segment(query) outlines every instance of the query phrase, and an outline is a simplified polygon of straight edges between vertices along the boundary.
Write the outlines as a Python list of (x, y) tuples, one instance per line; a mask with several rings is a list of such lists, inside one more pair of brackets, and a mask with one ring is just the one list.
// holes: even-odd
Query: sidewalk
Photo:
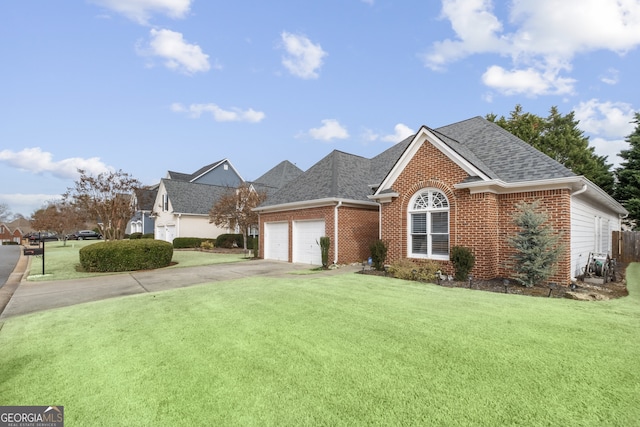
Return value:
[(309, 275), (294, 275), (296, 271), (310, 270), (314, 266), (266, 260), (252, 260), (244, 262), (193, 267), (164, 269), (124, 273), (72, 280), (37, 282), (25, 281), (29, 258), (22, 255), (12, 275), (13, 284), (8, 283), (1, 289), (9, 288), (11, 292), (3, 310), (2, 299), (4, 292), (0, 294), (0, 321), (15, 316), (109, 298), (172, 289), (225, 280), (236, 280), (254, 276), (298, 278), (302, 280), (325, 275), (352, 273), (360, 270), (359, 266), (344, 266), (335, 270), (319, 271)]

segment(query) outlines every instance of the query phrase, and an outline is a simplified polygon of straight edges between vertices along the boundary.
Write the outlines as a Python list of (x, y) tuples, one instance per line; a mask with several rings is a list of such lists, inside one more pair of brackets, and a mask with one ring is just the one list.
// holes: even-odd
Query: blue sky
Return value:
[(0, 4), (0, 203), (6, 203), (11, 211), (27, 216), (72, 186), (79, 167), (95, 174), (109, 170), (123, 170), (146, 184), (155, 184), (170, 170), (188, 173), (227, 157), (246, 180), (255, 179), (284, 159), (305, 170), (336, 148), (370, 158), (425, 125), (433, 128), (489, 113), (507, 116), (517, 103), (528, 112), (546, 116), (554, 104), (564, 114), (574, 110), (595, 151), (617, 164), (616, 153), (625, 148), (624, 137), (633, 131), (633, 112), (640, 110), (640, 0), (533, 0), (493, 1), (485, 0), (401, 1), (384, 0), (248, 1), (226, 2), (198, 0), (6, 0)]

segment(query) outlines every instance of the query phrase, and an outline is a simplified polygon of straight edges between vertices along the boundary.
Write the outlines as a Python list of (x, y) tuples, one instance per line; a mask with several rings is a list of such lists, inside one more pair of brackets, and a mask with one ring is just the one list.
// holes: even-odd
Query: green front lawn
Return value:
[(381, 277), (354, 274), (299, 276), (283, 279), (262, 278), (225, 282), (96, 302), (10, 319), (0, 329), (0, 405), (63, 405), (68, 426), (314, 425), (571, 426), (632, 426), (640, 419), (640, 264), (633, 264), (628, 271), (630, 297), (604, 302), (588, 302), (516, 296), (419, 284)]
[[(63, 241), (45, 242), (45, 266), (44, 275), (42, 275), (42, 256), (31, 256), (31, 263), (27, 280), (32, 281), (42, 281), (75, 279), (108, 274), (110, 273), (89, 273), (78, 271), (79, 261), (79, 250), (85, 246), (102, 242), (94, 240), (86, 240), (82, 241), (67, 241), (65, 245)], [(175, 250), (171, 261), (174, 265), (168, 268), (190, 267), (194, 266), (246, 261), (245, 254), (224, 254), (207, 252), (183, 250)]]

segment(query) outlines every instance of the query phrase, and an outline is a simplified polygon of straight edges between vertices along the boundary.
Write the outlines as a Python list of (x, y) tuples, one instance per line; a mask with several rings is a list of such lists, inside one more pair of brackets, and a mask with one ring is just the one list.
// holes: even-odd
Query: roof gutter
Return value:
[(265, 206), (261, 206), (251, 209), (256, 212), (263, 213), (286, 211), (328, 206), (334, 206), (338, 203), (342, 203), (344, 205), (374, 208), (378, 205), (373, 202), (332, 197), (331, 198), (327, 198), (304, 201), (300, 201), (280, 204)]

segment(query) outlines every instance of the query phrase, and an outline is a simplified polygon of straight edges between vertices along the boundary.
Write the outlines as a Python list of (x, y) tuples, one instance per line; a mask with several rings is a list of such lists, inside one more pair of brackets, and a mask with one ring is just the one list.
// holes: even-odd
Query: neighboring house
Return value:
[(23, 217), (20, 217), (15, 219), (7, 224), (11, 230), (18, 230), (23, 238), (25, 235), (34, 231), (31, 225), (31, 221)]
[(127, 234), (138, 233), (146, 234), (155, 232), (155, 219), (152, 215), (153, 207), (159, 187), (159, 183), (155, 185), (143, 187), (136, 190), (132, 201), (134, 204), (134, 215), (127, 225), (125, 233)]
[(0, 244), (10, 242), (14, 242), (18, 244), (21, 244), (23, 234), (19, 228), (11, 229), (8, 225), (4, 223), (0, 223)]
[(442, 264), (443, 270), (451, 274), (453, 270), (449, 257), (451, 246), (471, 247), (477, 259), (472, 274), (481, 279), (512, 276), (505, 263), (514, 253), (505, 240), (517, 231), (512, 220), (517, 202), (540, 200), (555, 231), (559, 233), (564, 248), (551, 281), (567, 285), (580, 271), (590, 252), (610, 252), (612, 231), (621, 229), (621, 218), (628, 213), (620, 204), (586, 178), (576, 175), (562, 165), (498, 126), (479, 117), (435, 129), (424, 126), (415, 134), (371, 159), (334, 150), (298, 178), (284, 186), (256, 210), (260, 213), (260, 251), (263, 258), (315, 264), (321, 264), (318, 240), (322, 235), (331, 237), (330, 253), (335, 263), (361, 262), (369, 257), (369, 244), (379, 237), (388, 244), (387, 264), (405, 257), (416, 261), (434, 260)]
[(229, 231), (209, 223), (209, 212), (221, 195), (230, 188), (236, 188), (244, 181), (228, 159), (224, 159), (201, 168), (192, 174), (169, 171), (166, 177), (160, 181), (154, 202), (151, 215), (155, 221), (155, 239), (172, 242), (175, 237), (191, 237), (214, 238)]

